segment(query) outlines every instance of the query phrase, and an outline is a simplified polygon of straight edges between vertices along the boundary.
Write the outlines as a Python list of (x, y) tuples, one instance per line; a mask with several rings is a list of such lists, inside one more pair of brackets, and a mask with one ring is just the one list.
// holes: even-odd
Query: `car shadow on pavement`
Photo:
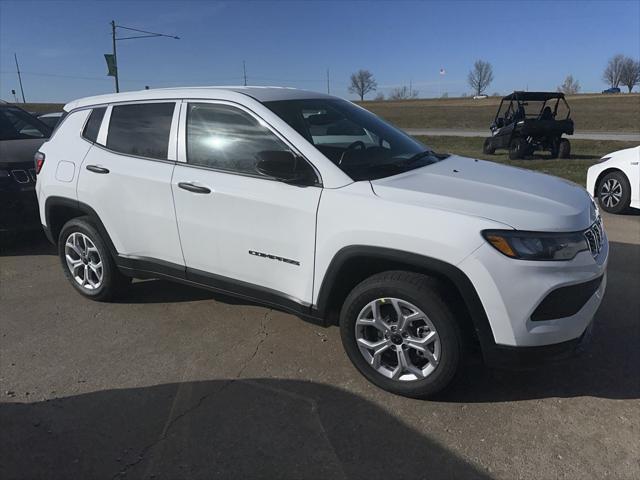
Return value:
[(0, 232), (0, 257), (5, 256), (49, 255), (57, 255), (56, 247), (47, 240), (42, 230), (35, 230), (33, 231), (17, 233), (9, 232)]
[(640, 245), (611, 242), (606, 294), (594, 320), (593, 337), (583, 353), (577, 357), (557, 364), (528, 371), (509, 371), (491, 370), (478, 366), (469, 367), (452, 387), (439, 400), (453, 402), (501, 402), (556, 397), (566, 397), (589, 396), (616, 399), (640, 399)]
[(310, 382), (270, 379), (247, 380), (243, 379), (177, 383), (138, 388), (106, 390), (34, 403), (0, 403), (0, 477), (6, 480), (17, 478), (148, 478), (159, 479), (192, 478), (311, 479), (323, 478), (340, 479), (348, 478), (439, 479), (449, 478), (484, 479), (491, 477), (452, 452), (400, 422), (384, 410), (363, 398), (331, 386)]

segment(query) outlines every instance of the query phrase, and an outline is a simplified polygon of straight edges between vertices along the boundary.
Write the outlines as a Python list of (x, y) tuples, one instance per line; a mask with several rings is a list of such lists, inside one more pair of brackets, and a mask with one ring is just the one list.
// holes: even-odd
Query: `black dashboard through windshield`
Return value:
[(393, 175), (439, 161), (442, 157), (434, 153), (427, 147), (398, 129), (388, 124), (372, 113), (345, 100), (327, 98), (319, 99), (290, 100), (267, 102), (264, 104), (310, 142), (323, 154), (354, 180), (370, 180)]

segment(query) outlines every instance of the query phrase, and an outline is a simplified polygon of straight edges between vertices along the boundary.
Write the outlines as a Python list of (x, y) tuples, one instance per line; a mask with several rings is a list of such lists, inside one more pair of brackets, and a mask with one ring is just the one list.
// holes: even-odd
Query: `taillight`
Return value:
[(37, 152), (34, 157), (35, 170), (37, 176), (38, 173), (39, 174), (44, 164), (45, 160), (45, 154), (41, 152)]

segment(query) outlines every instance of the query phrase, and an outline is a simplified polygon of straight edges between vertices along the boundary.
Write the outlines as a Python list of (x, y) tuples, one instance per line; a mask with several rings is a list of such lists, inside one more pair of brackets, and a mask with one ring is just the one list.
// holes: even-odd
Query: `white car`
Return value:
[(640, 146), (625, 149), (610, 153), (604, 156), (599, 162), (588, 169), (586, 188), (593, 197), (597, 198), (602, 209), (611, 213), (624, 213), (629, 207), (640, 208)]
[(233, 87), (145, 90), (94, 97), (69, 102), (65, 119), (36, 156), (37, 190), (42, 223), (51, 241), (57, 244), (62, 267), (72, 286), (84, 296), (103, 301), (113, 298), (134, 277), (170, 279), (259, 302), (325, 325), (339, 324), (346, 353), (360, 372), (376, 385), (399, 394), (423, 398), (446, 388), (462, 364), (463, 356), (476, 345), (489, 365), (537, 364), (572, 353), (588, 336), (592, 319), (605, 292), (608, 243), (595, 203), (584, 189), (555, 177), (454, 155), (439, 155), (361, 107), (333, 96), (287, 88)]

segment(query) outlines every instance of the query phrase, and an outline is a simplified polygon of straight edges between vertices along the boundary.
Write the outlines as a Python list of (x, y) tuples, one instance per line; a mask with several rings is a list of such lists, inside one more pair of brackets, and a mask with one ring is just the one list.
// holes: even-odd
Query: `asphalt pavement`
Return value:
[(419, 401), (392, 395), (368, 383), (351, 365), (341, 347), (338, 329), (317, 327), (288, 314), (192, 288), (157, 280), (136, 282), (119, 303), (98, 303), (83, 299), (66, 282), (54, 250), (40, 235), (23, 238), (0, 252), (0, 478), (93, 479), (125, 478), (404, 479), (475, 479), (640, 478), (640, 215), (604, 217), (611, 243), (607, 293), (595, 320), (593, 341), (583, 356), (559, 365), (526, 372), (489, 371), (478, 365), (470, 367), (451, 390), (437, 400)]

